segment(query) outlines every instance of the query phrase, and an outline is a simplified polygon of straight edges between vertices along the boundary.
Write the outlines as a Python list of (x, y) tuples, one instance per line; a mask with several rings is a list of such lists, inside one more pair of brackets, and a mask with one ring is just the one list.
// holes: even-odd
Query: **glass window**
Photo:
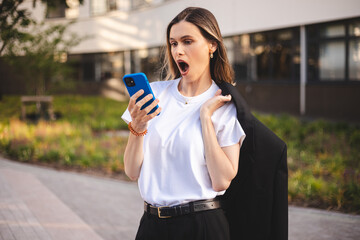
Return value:
[(271, 78), (269, 69), (271, 64), (271, 53), (270, 48), (271, 48), (269, 44), (263, 44), (261, 45), (253, 46), (252, 51), (254, 54), (252, 56), (253, 69), (251, 78), (255, 81), (262, 80), (270, 79)]
[(93, 54), (84, 54), (82, 57), (81, 67), (81, 71), (80, 75), (81, 75), (83, 81), (95, 81), (95, 55)]
[(360, 80), (360, 39), (358, 40), (356, 40), (350, 41), (349, 50), (349, 78), (352, 80)]
[(97, 80), (103, 81), (112, 78), (116, 78), (121, 79), (124, 74), (124, 58), (123, 53), (117, 52), (113, 52), (111, 53), (107, 53), (99, 54), (98, 61), (97, 60), (98, 70), (99, 72), (97, 76)]
[(134, 10), (144, 8), (161, 4), (165, 2), (171, 1), (173, 0), (131, 0), (131, 8)]
[(115, 0), (92, 0), (91, 3), (91, 14), (94, 15), (101, 15), (111, 11), (117, 10), (117, 1)]
[(257, 33), (250, 35), (250, 48), (247, 54), (248, 56), (246, 77), (254, 81), (290, 81), (292, 80), (299, 81), (299, 61), (300, 57), (299, 48), (300, 50), (299, 41), (299, 28), (293, 28), (291, 29), (285, 29), (267, 32)]
[(106, 13), (107, 9), (106, 5), (106, 1), (100, 0), (92, 0), (91, 3), (91, 11), (92, 15), (100, 15)]
[(86, 54), (70, 55), (69, 58), (70, 63), (78, 70), (77, 74), (79, 79), (83, 81), (104, 81), (113, 78), (122, 79), (124, 72), (124, 52), (114, 52), (112, 53), (108, 53)]
[[(359, 44), (360, 40), (360, 18), (352, 19), (344, 20), (334, 23), (312, 25), (307, 27), (307, 44), (308, 66), (308, 81), (349, 81), (360, 80), (359, 71), (360, 73), (360, 48)], [(320, 32), (320, 36), (316, 34)]]
[(244, 81), (248, 79), (249, 79), (249, 70), (251, 69), (250, 48), (250, 36), (247, 34), (244, 35), (231, 37), (224, 40), (224, 43), (226, 47), (229, 60), (232, 65), (233, 68), (235, 73), (235, 79), (239, 81)]
[(65, 12), (65, 16), (67, 19), (76, 18), (79, 16), (79, 7), (80, 3), (79, 0), (66, 0), (67, 7)]
[(137, 9), (149, 6), (152, 4), (153, 0), (133, 0), (131, 1), (132, 3), (132, 9)]
[(299, 28), (292, 28), (273, 31), (256, 33), (250, 34), (246, 34), (225, 39), (224, 43), (227, 49), (229, 60), (232, 65), (235, 72), (235, 80), (240, 81), (299, 81), (300, 71), (300, 61)]
[(321, 36), (324, 37), (335, 37), (344, 36), (345, 34), (345, 25), (343, 24), (334, 24), (336, 25), (323, 26), (325, 27), (321, 28)]
[(360, 21), (355, 21), (349, 24), (349, 32), (350, 36), (355, 36), (360, 37)]
[(61, 1), (60, 2), (56, 2), (52, 3), (52, 5), (47, 4), (46, 17), (47, 18), (65, 18), (66, 6), (65, 2)]
[(331, 42), (327, 43), (320, 44), (319, 67), (319, 74), (320, 80), (343, 80), (345, 77), (345, 46), (344, 42)]
[(146, 74), (150, 82), (160, 80), (161, 74), (162, 59), (161, 54), (161, 49), (162, 48), (158, 47), (156, 48), (144, 49), (132, 51), (131, 54), (131, 72), (142, 72)]

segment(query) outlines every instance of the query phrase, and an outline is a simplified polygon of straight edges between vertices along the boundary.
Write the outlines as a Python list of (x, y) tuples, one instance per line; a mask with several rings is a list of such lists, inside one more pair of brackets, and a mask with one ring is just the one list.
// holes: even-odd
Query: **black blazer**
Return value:
[(283, 240), (288, 239), (288, 181), (287, 158), (287, 147), (285, 143), (251, 114), (248, 106), (236, 88), (230, 84), (224, 82), (219, 85), (224, 95), (231, 94), (237, 110), (237, 117), (245, 132), (246, 136), (240, 151), (239, 166), (238, 172), (227, 191), (221, 198), (226, 216), (229, 222), (231, 238), (233, 240)]

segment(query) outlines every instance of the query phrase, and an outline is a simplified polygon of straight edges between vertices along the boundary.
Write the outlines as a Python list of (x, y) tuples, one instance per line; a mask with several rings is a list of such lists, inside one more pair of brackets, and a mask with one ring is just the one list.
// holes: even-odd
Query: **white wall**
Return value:
[[(79, 53), (102, 52), (117, 51), (142, 48), (161, 45), (165, 43), (165, 33), (166, 27), (173, 17), (186, 7), (191, 6), (197, 6), (204, 7), (212, 11), (218, 21), (223, 35), (228, 36), (236, 34), (247, 33), (322, 22), (360, 16), (360, 0), (175, 0), (145, 9), (127, 12), (112, 12), (105, 16), (90, 17), (90, 7), (89, 0), (84, 0), (84, 4), (80, 6), (78, 20), (76, 24), (72, 26), (72, 31), (84, 36), (86, 35), (90, 37), (72, 50), (72, 53)], [(38, 17), (44, 9), (39, 3), (34, 12)], [(65, 20), (48, 20), (48, 22), (60, 22)]]

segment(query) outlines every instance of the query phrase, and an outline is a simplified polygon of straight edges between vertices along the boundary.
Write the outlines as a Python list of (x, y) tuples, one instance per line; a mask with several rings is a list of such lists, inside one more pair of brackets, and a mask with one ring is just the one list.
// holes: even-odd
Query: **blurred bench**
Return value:
[(53, 101), (53, 97), (51, 96), (22, 96), (21, 99), (21, 115), (22, 119), (26, 119), (26, 107), (27, 105), (36, 104), (37, 113), (41, 115), (42, 116), (44, 112), (47, 112), (50, 119), (51, 120), (55, 120), (55, 117), (52, 105)]

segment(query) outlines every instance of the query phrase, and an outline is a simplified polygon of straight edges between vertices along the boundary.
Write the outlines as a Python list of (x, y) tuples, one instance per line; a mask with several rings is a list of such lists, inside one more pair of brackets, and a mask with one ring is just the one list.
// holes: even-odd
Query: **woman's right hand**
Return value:
[(137, 132), (142, 132), (146, 130), (148, 122), (156, 116), (161, 112), (161, 108), (159, 106), (153, 113), (148, 115), (149, 112), (159, 103), (159, 99), (155, 99), (150, 105), (145, 108), (141, 110), (142, 106), (152, 99), (152, 94), (147, 94), (144, 98), (137, 102), (135, 101), (145, 92), (142, 89), (137, 92), (131, 97), (130, 98), (128, 109), (130, 113), (132, 120), (131, 127)]

